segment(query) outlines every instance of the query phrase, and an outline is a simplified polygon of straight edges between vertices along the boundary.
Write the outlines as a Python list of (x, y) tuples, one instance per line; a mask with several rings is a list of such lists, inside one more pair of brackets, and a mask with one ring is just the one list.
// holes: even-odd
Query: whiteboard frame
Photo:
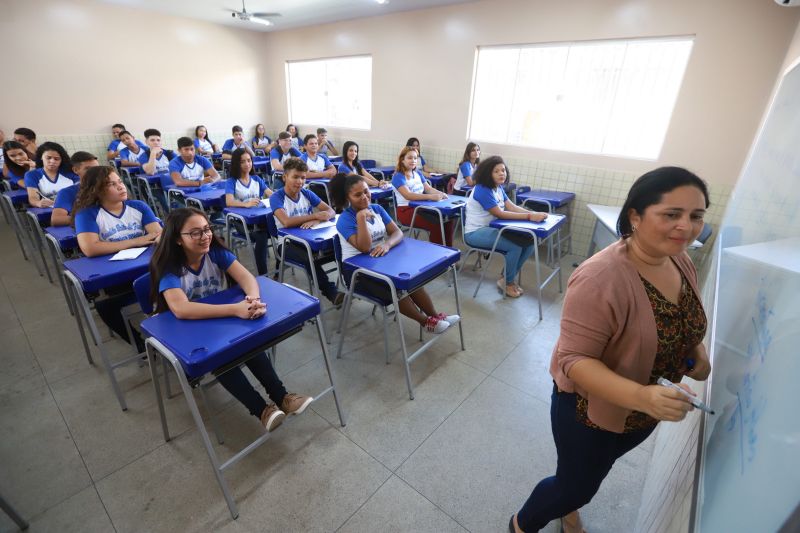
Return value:
[[(701, 411), (701, 417), (698, 435), (691, 509), (689, 523), (689, 533), (702, 533), (699, 527), (699, 507), (702, 490), (702, 474), (705, 464), (706, 457), (704, 445), (704, 440), (709, 419), (707, 413)], [(712, 372), (708, 379), (703, 396), (703, 402), (708, 402), (713, 384), (713, 365), (716, 354), (716, 340), (717, 306), (719, 294), (719, 288), (721, 260), (724, 237), (721, 230), (719, 236), (714, 243), (716, 264), (714, 270), (714, 308), (712, 313), (709, 357), (712, 364)], [(737, 185), (749, 167), (757, 146), (761, 139), (767, 122), (771, 115), (774, 104), (783, 87), (785, 79), (794, 69), (800, 70), (800, 57), (798, 57), (784, 70), (763, 116), (756, 136), (751, 146), (737, 181)], [(794, 514), (787, 519), (787, 524), (794, 518), (796, 521), (797, 508)], [(722, 218), (722, 223), (726, 221), (725, 213)], [(735, 185), (732, 194), (737, 193)]]

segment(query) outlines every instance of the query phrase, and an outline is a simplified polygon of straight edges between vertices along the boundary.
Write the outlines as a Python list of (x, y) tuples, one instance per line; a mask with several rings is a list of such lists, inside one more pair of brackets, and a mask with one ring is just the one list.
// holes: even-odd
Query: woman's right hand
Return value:
[(148, 246), (156, 242), (161, 234), (158, 233), (148, 233), (135, 239), (134, 240), (137, 246)]
[(529, 213), (528, 214), (528, 220), (535, 222), (540, 222), (546, 219), (547, 217), (547, 213), (539, 212), (531, 212)]
[(52, 207), (54, 206), (54, 202), (52, 199), (46, 198), (42, 198), (40, 201), (40, 207), (43, 208)]
[(235, 316), (242, 319), (255, 319), (263, 316), (266, 312), (266, 305), (261, 302), (248, 301), (246, 298), (234, 305), (233, 303)]
[[(683, 420), (688, 412), (694, 409), (687, 397), (676, 390), (660, 385), (647, 385), (640, 388), (637, 392), (640, 406), (639, 410), (649, 415), (658, 420), (675, 422)], [(689, 387), (683, 384), (676, 384), (694, 396), (695, 394)]]

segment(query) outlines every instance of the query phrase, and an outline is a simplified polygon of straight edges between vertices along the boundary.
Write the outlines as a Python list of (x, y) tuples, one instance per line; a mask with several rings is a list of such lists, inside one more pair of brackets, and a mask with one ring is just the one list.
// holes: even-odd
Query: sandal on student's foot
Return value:
[(504, 291), (506, 296), (512, 298), (518, 298), (521, 294), (515, 290), (514, 286), (510, 284), (506, 284), (504, 288), (503, 280), (498, 280), (497, 285), (502, 294)]

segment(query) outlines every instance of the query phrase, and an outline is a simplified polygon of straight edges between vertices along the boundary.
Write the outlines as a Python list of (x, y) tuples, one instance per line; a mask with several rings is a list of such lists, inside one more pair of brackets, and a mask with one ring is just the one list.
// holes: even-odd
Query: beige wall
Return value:
[(186, 132), (198, 123), (204, 123), (213, 131), (229, 132), (233, 123), (249, 126), (263, 119), (267, 98), (264, 92), (261, 62), (264, 38), (260, 33), (233, 29), (212, 24), (88, 0), (3, 1), (0, 10), (0, 34), (6, 50), (4, 74), (0, 111), (0, 127), (8, 133), (18, 126), (27, 126), (44, 136), (108, 133), (113, 122), (122, 122), (139, 137), (146, 127), (155, 127), (164, 132)]
[[(283, 127), (287, 111), (283, 70), (285, 60), (368, 53), (373, 55), (373, 127), (367, 138), (402, 141), (412, 134), (421, 138), (424, 146), (436, 146), (463, 150), (465, 144), (475, 48), (479, 45), (695, 34), (695, 45), (659, 162), (689, 166), (713, 183), (732, 185), (738, 175), (800, 13), (765, 0), (670, 0), (573, 0), (565, 3), (552, 0), (493, 0), (268, 34), (265, 47), (273, 128)], [(484, 152), (632, 172), (653, 168), (654, 162), (483, 144)], [(337, 139), (350, 135), (364, 137), (363, 132), (336, 132)]]

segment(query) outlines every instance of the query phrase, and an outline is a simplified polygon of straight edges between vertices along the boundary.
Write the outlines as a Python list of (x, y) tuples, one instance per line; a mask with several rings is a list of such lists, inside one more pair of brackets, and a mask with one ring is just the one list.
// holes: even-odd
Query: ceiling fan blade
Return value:
[(279, 13), (251, 13), (252, 16), (260, 17), (265, 18), (272, 18), (279, 17), (282, 15)]
[(271, 26), (273, 23), (267, 19), (251, 16), (248, 21), (255, 23), (267, 26)]

